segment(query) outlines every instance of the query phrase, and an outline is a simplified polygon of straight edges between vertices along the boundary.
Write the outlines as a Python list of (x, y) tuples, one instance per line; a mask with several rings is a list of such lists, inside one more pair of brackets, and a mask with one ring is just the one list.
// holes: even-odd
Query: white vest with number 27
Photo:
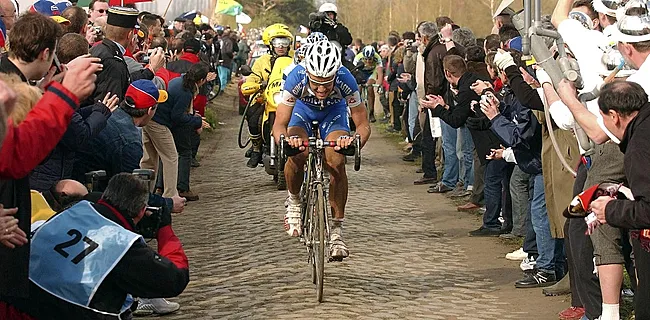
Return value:
[[(32, 282), (47, 292), (67, 302), (104, 314), (108, 313), (92, 309), (89, 305), (102, 282), (136, 241), (144, 241), (140, 235), (129, 231), (98, 213), (89, 201), (82, 201), (77, 204), (55, 216), (40, 226), (35, 232), (31, 241), (31, 248), (29, 277)], [(128, 295), (121, 312), (129, 308), (134, 300)]]

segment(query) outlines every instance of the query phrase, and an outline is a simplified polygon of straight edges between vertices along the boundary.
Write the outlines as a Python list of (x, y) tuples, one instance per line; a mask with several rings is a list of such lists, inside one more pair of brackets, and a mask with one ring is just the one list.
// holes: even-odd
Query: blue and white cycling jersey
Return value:
[(361, 103), (360, 93), (355, 79), (348, 69), (342, 66), (339, 69), (335, 78), (335, 86), (330, 96), (323, 100), (319, 100), (312, 91), (308, 83), (308, 79), (307, 72), (304, 66), (300, 64), (294, 67), (289, 74), (286, 79), (282, 96), (284, 104), (291, 107), (295, 106), (297, 100), (299, 100), (308, 107), (319, 109), (323, 109), (344, 102), (350, 108), (359, 106)]

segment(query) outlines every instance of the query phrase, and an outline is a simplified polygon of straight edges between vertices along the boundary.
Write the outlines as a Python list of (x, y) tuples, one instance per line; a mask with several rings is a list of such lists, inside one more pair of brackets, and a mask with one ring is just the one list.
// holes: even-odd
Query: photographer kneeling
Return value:
[(149, 192), (146, 183), (137, 177), (127, 173), (120, 173), (111, 178), (101, 199), (95, 204), (86, 201), (82, 201), (52, 218), (41, 226), (32, 236), (30, 264), (30, 299), (27, 313), (38, 319), (124, 319), (130, 317), (132, 306), (132, 295), (140, 297), (173, 297), (179, 295), (189, 283), (188, 261), (181, 244), (171, 228), (171, 214), (163, 214), (157, 235), (158, 253), (147, 246), (142, 237), (134, 232), (138, 223), (147, 219), (146, 212)]

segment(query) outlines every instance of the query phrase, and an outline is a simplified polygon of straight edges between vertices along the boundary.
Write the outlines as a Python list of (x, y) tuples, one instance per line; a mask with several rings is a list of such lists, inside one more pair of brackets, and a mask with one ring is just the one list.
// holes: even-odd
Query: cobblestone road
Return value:
[(192, 172), (192, 187), (201, 196), (200, 201), (190, 203), (184, 214), (175, 217), (174, 227), (182, 240), (190, 261), (191, 283), (180, 297), (170, 300), (182, 303), (181, 311), (164, 319), (515, 319), (528, 318), (525, 313), (510, 312), (511, 307), (493, 294), (495, 284), (489, 279), (481, 278), (467, 268), (468, 258), (456, 240), (437, 230), (425, 213), (409, 204), (416, 201), (413, 194), (393, 183), (401, 172), (392, 172), (380, 164), (382, 153), (379, 146), (385, 142), (377, 132), (364, 150), (364, 161), (360, 172), (355, 172), (349, 166), (350, 190), (345, 233), (351, 256), (342, 263), (327, 263), (325, 269), (324, 303), (318, 305), (306, 260), (306, 250), (297, 240), (287, 237), (282, 228), (283, 204), (286, 193), (275, 190), (271, 177), (265, 174), (262, 168), (252, 170), (246, 167), (242, 152), (236, 145), (238, 119), (231, 111), (220, 111), (220, 121), (227, 122), (201, 146), (202, 166)]

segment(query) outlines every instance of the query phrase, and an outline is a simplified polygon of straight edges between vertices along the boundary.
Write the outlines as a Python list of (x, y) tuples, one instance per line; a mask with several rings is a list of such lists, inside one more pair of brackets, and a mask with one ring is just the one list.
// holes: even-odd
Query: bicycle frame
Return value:
[[(304, 241), (307, 246), (310, 260), (312, 258), (311, 251), (313, 247), (312, 239), (306, 239), (304, 235), (313, 235), (312, 231), (313, 224), (309, 212), (314, 213), (319, 199), (315, 199), (317, 186), (322, 185), (324, 192), (323, 196), (328, 199), (327, 194), (325, 193), (323, 160), (324, 162), (324, 148), (323, 141), (320, 137), (317, 121), (312, 124), (312, 132), (315, 132), (315, 135), (309, 138), (309, 144), (317, 147), (310, 148), (306, 164), (306, 168), (301, 193), (301, 198), (303, 201), (303, 211), (301, 215), (303, 230), (301, 241)], [(324, 216), (326, 235), (326, 245), (329, 245), (329, 219), (326, 211)], [(311, 263), (313, 261), (307, 260)]]
[[(313, 121), (311, 125), (313, 134), (303, 145), (309, 148), (302, 185), (300, 192), (301, 204), (301, 231), (300, 241), (306, 245), (308, 254), (308, 262), (311, 266), (313, 283), (317, 285), (317, 301), (322, 302), (323, 293), (324, 261), (340, 260), (343, 258), (332, 259), (329, 252), (330, 240), (330, 208), (328, 195), (329, 187), (329, 181), (324, 168), (325, 148), (337, 146), (335, 141), (325, 141), (321, 139), (318, 121)], [(355, 170), (358, 171), (360, 167), (360, 135), (356, 134), (354, 146), (355, 156)], [(280, 148), (279, 165), (284, 167), (285, 151), (285, 137), (281, 134), (280, 139), (281, 143)]]

